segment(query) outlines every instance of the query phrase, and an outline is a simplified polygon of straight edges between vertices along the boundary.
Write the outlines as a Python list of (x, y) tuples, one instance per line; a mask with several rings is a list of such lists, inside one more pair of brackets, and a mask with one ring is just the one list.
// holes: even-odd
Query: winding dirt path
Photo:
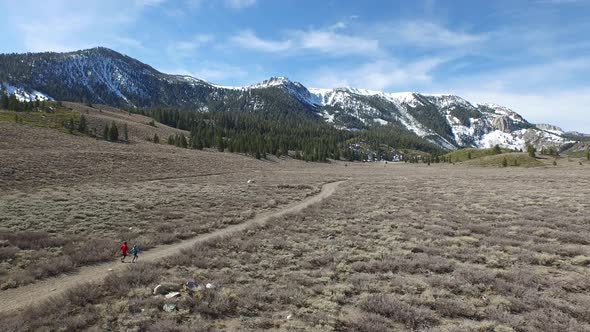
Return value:
[[(82, 267), (74, 274), (69, 274), (44, 280), (14, 289), (5, 290), (0, 292), (0, 314), (8, 314), (36, 303), (40, 303), (54, 296), (63, 294), (69, 289), (77, 285), (92, 282), (99, 282), (110, 273), (123, 269), (130, 265), (122, 263), (118, 261)], [(177, 243), (159, 246), (141, 253), (139, 262), (154, 262), (179, 253), (182, 249), (189, 248), (196, 244), (221, 236), (229, 235), (243, 230), (253, 225), (266, 223), (269, 219), (282, 216), (286, 214), (299, 212), (309, 206), (319, 202), (333, 194), (336, 188), (342, 181), (324, 184), (318, 195), (309, 197), (299, 202), (292, 204), (281, 210), (269, 213), (261, 214), (246, 222), (221, 229)]]

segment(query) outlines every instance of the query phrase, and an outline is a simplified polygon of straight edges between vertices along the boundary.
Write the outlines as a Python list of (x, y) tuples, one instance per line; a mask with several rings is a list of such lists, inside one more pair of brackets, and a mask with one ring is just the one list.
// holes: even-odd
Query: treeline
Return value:
[[(167, 143), (181, 147), (194, 149), (215, 148), (220, 151), (225, 151), (249, 154), (257, 158), (264, 158), (268, 155), (283, 156), (289, 155), (294, 158), (309, 161), (327, 161), (327, 159), (362, 160), (364, 153), (351, 147), (351, 143), (360, 141), (367, 142), (380, 156), (383, 145), (399, 148), (435, 152), (441, 151), (436, 147), (414, 134), (406, 130), (391, 126), (383, 126), (364, 131), (354, 132), (335, 128), (310, 113), (287, 111), (259, 111), (255, 112), (235, 111), (220, 111), (196, 112), (184, 110), (157, 108), (153, 109), (132, 111), (151, 117), (159, 122), (172, 127), (188, 131), (189, 135), (173, 135), (167, 138)], [(160, 141), (160, 137), (153, 137), (151, 141)]]
[(178, 135), (168, 137), (168, 143), (181, 147), (198, 149), (213, 148), (224, 151), (249, 154), (257, 158), (264, 158), (270, 154), (280, 157), (291, 152), (293, 157), (308, 161), (325, 161), (329, 158), (339, 159), (345, 142), (352, 137), (350, 132), (336, 129), (320, 122), (310, 116), (300, 113), (278, 112), (239, 112), (235, 111), (219, 112), (194, 112), (165, 109), (139, 110), (139, 112), (167, 125), (190, 132), (190, 136)]

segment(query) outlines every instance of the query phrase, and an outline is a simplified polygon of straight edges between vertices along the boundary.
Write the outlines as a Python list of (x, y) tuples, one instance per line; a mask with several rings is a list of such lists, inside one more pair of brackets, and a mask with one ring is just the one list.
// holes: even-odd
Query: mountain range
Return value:
[(264, 112), (277, 107), (296, 112), (305, 112), (338, 128), (349, 130), (366, 130), (376, 127), (387, 127), (393, 130), (408, 130), (443, 149), (450, 150), (466, 147), (490, 147), (497, 145), (508, 148), (523, 149), (526, 143), (539, 147), (561, 146), (570, 142), (567, 134), (557, 126), (530, 123), (517, 113), (506, 107), (494, 104), (474, 104), (456, 95), (433, 95), (411, 92), (391, 93), (346, 87), (331, 89), (313, 89), (283, 77), (273, 77), (257, 84), (243, 87), (228, 87), (216, 85), (190, 76), (165, 74), (135, 59), (106, 48), (99, 47), (75, 52), (61, 53), (0, 54), (0, 89), (22, 100), (45, 99), (105, 104), (118, 107), (134, 108), (170, 107), (200, 111), (226, 111)]

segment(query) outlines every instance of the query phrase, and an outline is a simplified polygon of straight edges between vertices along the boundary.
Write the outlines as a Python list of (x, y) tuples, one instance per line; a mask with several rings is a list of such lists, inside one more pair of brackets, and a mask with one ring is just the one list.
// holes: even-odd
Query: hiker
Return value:
[(131, 253), (133, 256), (132, 263), (135, 263), (138, 258), (139, 249), (137, 245), (134, 245), (132, 249), (131, 248)]
[(128, 249), (127, 242), (125, 242), (121, 245), (120, 250), (122, 255), (121, 262), (124, 262), (127, 255)]

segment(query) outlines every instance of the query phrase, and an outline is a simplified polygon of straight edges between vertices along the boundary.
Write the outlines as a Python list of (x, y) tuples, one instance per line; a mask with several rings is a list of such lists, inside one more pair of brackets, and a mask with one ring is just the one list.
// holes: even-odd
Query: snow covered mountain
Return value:
[(188, 76), (164, 74), (139, 61), (106, 48), (95, 48), (69, 53), (0, 54), (0, 88), (22, 100), (47, 99), (100, 103), (123, 107), (146, 107), (165, 106), (187, 108), (197, 111), (266, 111), (283, 110), (305, 112), (337, 127), (352, 130), (363, 130), (381, 126), (393, 130), (407, 130), (445, 149), (454, 149), (464, 147), (491, 147), (497, 144), (510, 148), (523, 148), (528, 143), (540, 147), (558, 146), (568, 142), (562, 130), (554, 126), (542, 124), (534, 126), (515, 112), (503, 106), (492, 104), (473, 104), (458, 96), (450, 95), (430, 95), (411, 92), (391, 93), (352, 88), (320, 89), (309, 89), (284, 77), (274, 77), (254, 85), (243, 87), (224, 87)]

